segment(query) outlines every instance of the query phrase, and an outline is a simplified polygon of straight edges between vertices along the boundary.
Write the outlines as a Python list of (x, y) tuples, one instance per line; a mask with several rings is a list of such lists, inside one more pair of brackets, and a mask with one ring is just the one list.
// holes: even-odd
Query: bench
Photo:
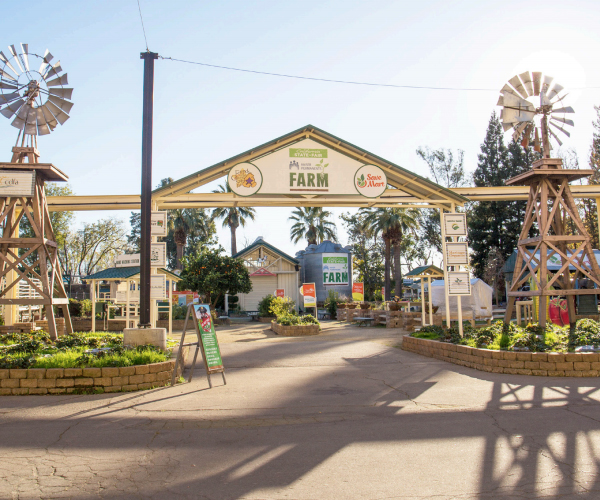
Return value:
[(364, 326), (366, 327), (371, 325), (371, 324), (374, 320), (374, 318), (370, 317), (356, 317), (352, 320), (357, 323), (360, 328), (360, 326)]

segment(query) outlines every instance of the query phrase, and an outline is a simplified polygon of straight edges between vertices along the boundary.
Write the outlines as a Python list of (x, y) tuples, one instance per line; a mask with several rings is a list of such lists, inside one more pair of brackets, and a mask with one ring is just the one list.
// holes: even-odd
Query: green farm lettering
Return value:
[(304, 187), (311, 188), (328, 187), (328, 174), (318, 173), (314, 173), (294, 172), (289, 172), (289, 187)]

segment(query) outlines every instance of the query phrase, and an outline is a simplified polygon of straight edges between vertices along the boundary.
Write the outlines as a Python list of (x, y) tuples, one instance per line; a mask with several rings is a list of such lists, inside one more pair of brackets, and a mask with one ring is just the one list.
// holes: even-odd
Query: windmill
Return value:
[[(527, 149), (532, 142), (535, 151), (542, 153), (542, 158), (534, 162), (531, 169), (508, 180), (507, 185), (529, 185), (529, 195), (524, 220), (517, 247), (518, 254), (505, 315), (505, 322), (510, 322), (517, 297), (539, 297), (539, 325), (545, 326), (547, 314), (547, 301), (549, 297), (566, 297), (571, 327), (575, 326), (576, 316), (574, 295), (595, 295), (598, 290), (575, 288), (576, 280), (585, 278), (600, 288), (600, 270), (592, 249), (591, 240), (582, 222), (569, 186), (570, 182), (593, 175), (593, 170), (575, 170), (563, 169), (561, 158), (550, 158), (551, 139), (562, 146), (557, 131), (569, 138), (571, 133), (564, 127), (572, 127), (575, 123), (565, 115), (574, 113), (573, 108), (564, 104), (563, 86), (553, 82), (553, 78), (538, 72), (524, 72), (512, 78), (502, 87), (498, 105), (503, 107), (501, 116), (504, 132), (512, 130), (513, 139)], [(559, 258), (562, 266), (555, 274), (548, 273), (548, 260)], [(520, 290), (528, 282), (532, 283), (529, 291)], [(532, 229), (537, 229), (539, 236), (529, 237)], [(539, 107), (530, 101), (539, 96)]]
[[(57, 338), (57, 331), (54, 306), (62, 308), (67, 333), (72, 333), (72, 328), (68, 306), (68, 299), (64, 286), (56, 241), (46, 200), (45, 182), (66, 182), (69, 178), (52, 164), (39, 162), (39, 153), (37, 149), (37, 135), (49, 135), (59, 125), (67, 121), (73, 104), (71, 100), (73, 89), (64, 87), (68, 84), (67, 75), (63, 73), (60, 61), (53, 64), (53, 56), (48, 50), (42, 55), (30, 52), (28, 44), (20, 44), (20, 51), (13, 44), (8, 47), (8, 56), (0, 50), (0, 114), (12, 120), (11, 124), (19, 130), (10, 163), (0, 163), (0, 221), (2, 228), (0, 243), (0, 303), (3, 307), (6, 325), (14, 325), (18, 320), (17, 306), (28, 306), (31, 315), (31, 306), (45, 306), (49, 332), (52, 338)], [(32, 235), (23, 238), (20, 233), (21, 220), (28, 220)], [(30, 292), (28, 297), (21, 296), (19, 289), (21, 284), (28, 285)]]
[[(565, 116), (574, 112), (572, 107), (564, 105), (563, 100), (567, 95), (558, 96), (564, 89), (563, 85), (553, 82), (553, 77), (537, 72), (531, 72), (527, 71), (513, 77), (502, 87), (497, 105), (503, 107), (501, 114), (503, 128), (505, 132), (512, 129), (515, 142), (521, 139), (521, 144), (526, 148), (532, 143), (536, 152), (543, 152), (543, 158), (550, 158), (551, 145), (550, 137), (561, 146), (562, 142), (556, 132), (570, 137), (570, 133), (564, 126), (573, 126), (574, 122)], [(537, 101), (539, 96), (539, 107), (533, 101)]]

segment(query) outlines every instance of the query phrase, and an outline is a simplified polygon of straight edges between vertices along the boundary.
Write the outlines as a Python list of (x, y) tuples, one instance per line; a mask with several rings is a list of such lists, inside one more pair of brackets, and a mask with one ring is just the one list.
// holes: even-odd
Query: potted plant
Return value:
[(338, 298), (338, 303), (337, 305), (338, 309), (344, 309), (347, 307), (347, 303), (350, 302), (351, 302), (351, 300), (349, 301), (347, 296), (341, 295)]
[(348, 297), (347, 302), (347, 306), (345, 306), (349, 309), (355, 309), (357, 306), (357, 304), (352, 301), (354, 300), (350, 297)]
[(360, 306), (361, 310), (368, 310), (370, 308), (371, 304), (368, 302), (364, 302), (364, 301), (360, 303)]
[(400, 305), (400, 304), (394, 301), (390, 301), (392, 302), (389, 302), (389, 310), (392, 311), (399, 311), (401, 306)]

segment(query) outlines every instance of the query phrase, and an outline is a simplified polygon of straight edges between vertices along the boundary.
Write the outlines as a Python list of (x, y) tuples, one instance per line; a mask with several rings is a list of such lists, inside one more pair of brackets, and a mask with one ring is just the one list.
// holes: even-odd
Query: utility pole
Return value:
[(141, 198), (141, 228), (140, 263), (140, 322), (138, 326), (142, 328), (151, 328), (150, 313), (151, 302), (150, 298), (151, 252), (151, 244), (152, 178), (152, 145), (153, 111), (154, 62), (158, 57), (157, 53), (148, 51), (140, 53), (140, 58), (144, 60), (143, 112), (142, 157)]

